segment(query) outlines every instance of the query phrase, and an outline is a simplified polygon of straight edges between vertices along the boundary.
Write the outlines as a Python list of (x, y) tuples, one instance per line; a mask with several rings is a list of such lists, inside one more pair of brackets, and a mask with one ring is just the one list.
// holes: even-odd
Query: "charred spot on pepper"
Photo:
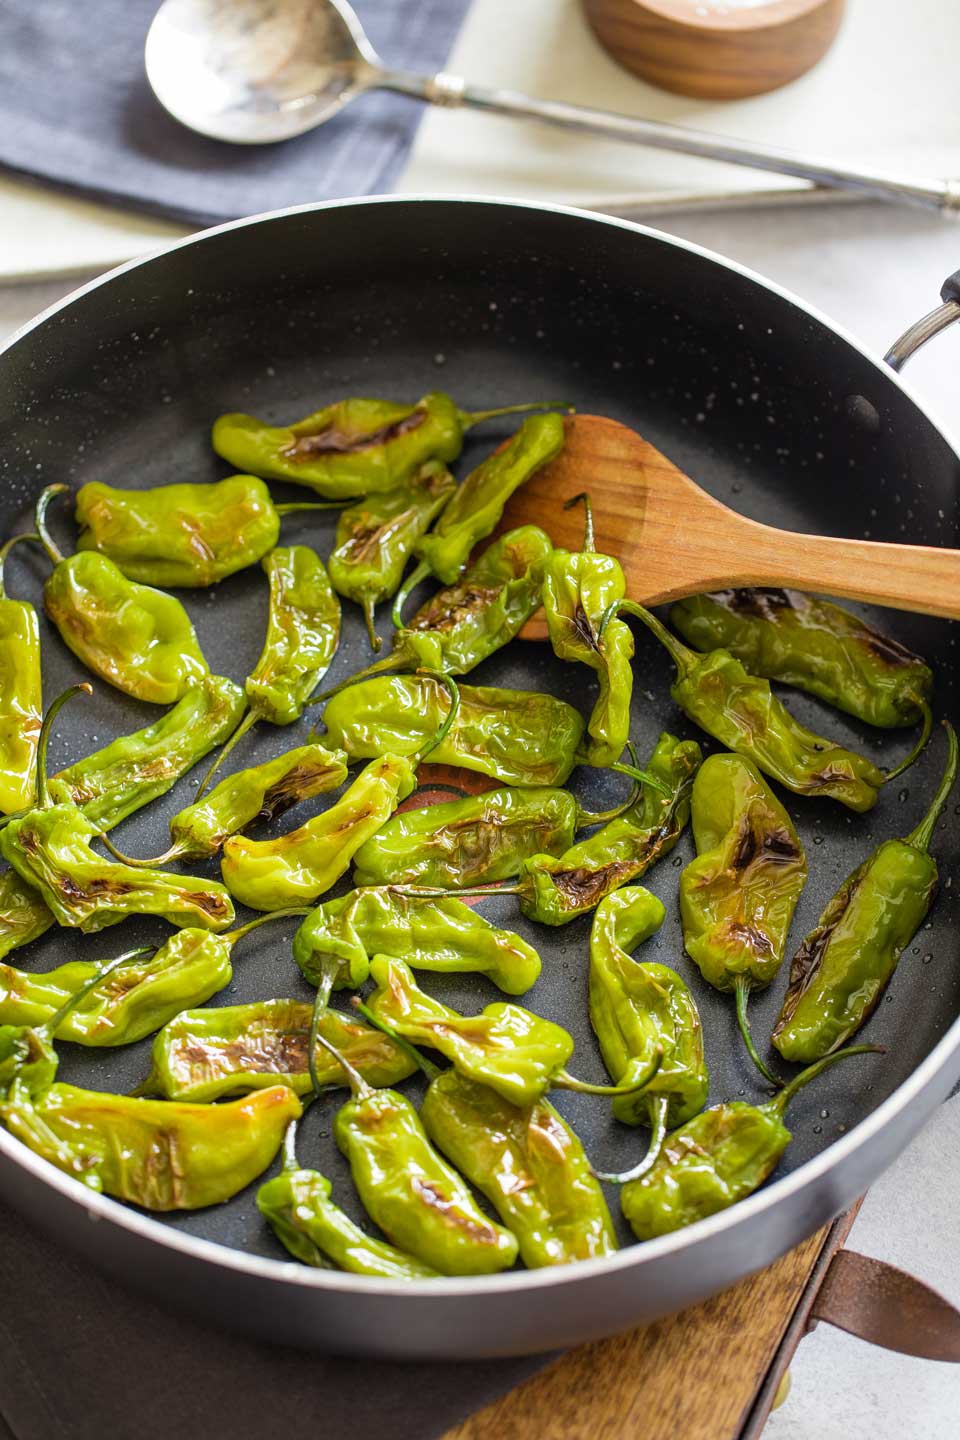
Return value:
[(452, 1201), (435, 1181), (425, 1180), (415, 1174), (411, 1179), (411, 1187), (414, 1193), (428, 1206), (437, 1212), (450, 1227), (464, 1233), (473, 1241), (480, 1244), (498, 1245), (499, 1238), (493, 1224), (481, 1224), (464, 1213), (456, 1202)]
[(420, 427), (427, 419), (426, 409), (416, 408), (410, 414), (378, 429), (362, 435), (352, 436), (338, 430), (331, 424), (316, 432), (297, 436), (292, 443), (281, 450), (281, 454), (295, 461), (305, 461), (319, 454), (356, 453), (384, 445)]
[(767, 618), (778, 610), (797, 609), (796, 599), (802, 599), (797, 593), (780, 588), (735, 588), (711, 593), (708, 597), (735, 613), (755, 618)]
[(719, 929), (718, 938), (722, 938), (724, 932), (738, 948), (746, 948), (759, 958), (764, 959), (774, 955), (774, 948), (768, 936), (756, 926), (742, 921), (732, 919)]
[(580, 603), (578, 602), (571, 617), (573, 628), (585, 645), (594, 650), (600, 650), (599, 642), (591, 619)]
[(424, 606), (411, 621), (408, 628), (412, 630), (445, 632), (452, 630), (469, 616), (481, 612), (495, 601), (502, 591), (500, 586), (483, 587), (464, 584), (442, 591)]

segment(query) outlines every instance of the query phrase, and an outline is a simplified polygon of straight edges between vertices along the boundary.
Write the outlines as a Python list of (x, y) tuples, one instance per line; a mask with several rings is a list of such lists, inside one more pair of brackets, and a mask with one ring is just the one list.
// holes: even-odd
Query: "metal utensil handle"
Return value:
[(960, 270), (947, 278), (941, 289), (942, 304), (916, 322), (896, 340), (883, 358), (898, 373), (910, 358), (928, 341), (960, 319)]
[(779, 149), (678, 126), (555, 101), (539, 99), (504, 89), (477, 86), (444, 71), (429, 77), (384, 69), (377, 73), (375, 84), (449, 107), (463, 105), (513, 117), (534, 118), (555, 126), (670, 151), (791, 176), (832, 187), (857, 191), (869, 196), (952, 212), (960, 212), (960, 181), (914, 178), (855, 170)]

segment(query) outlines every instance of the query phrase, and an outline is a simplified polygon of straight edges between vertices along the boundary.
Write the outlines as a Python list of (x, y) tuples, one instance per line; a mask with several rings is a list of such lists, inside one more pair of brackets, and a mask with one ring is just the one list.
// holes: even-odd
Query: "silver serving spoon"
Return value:
[(474, 85), (446, 72), (422, 75), (385, 68), (346, 0), (164, 0), (148, 32), (145, 53), (147, 77), (160, 103), (182, 124), (214, 139), (241, 144), (262, 144), (292, 138), (322, 124), (366, 90), (386, 89), (445, 106), (465, 105), (505, 115), (535, 119), (566, 128), (805, 179), (824, 186), (859, 191), (873, 197), (960, 212), (960, 181), (925, 179), (856, 171), (786, 151), (676, 126)]

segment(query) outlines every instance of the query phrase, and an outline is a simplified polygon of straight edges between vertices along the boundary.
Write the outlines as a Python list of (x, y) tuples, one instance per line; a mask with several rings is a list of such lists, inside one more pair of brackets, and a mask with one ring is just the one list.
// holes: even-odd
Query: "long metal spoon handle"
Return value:
[(872, 197), (951, 212), (960, 212), (960, 181), (916, 178), (860, 171), (772, 147), (698, 131), (679, 126), (556, 101), (538, 99), (507, 90), (477, 86), (443, 71), (430, 77), (385, 69), (377, 71), (373, 84), (449, 107), (464, 105), (490, 112), (516, 117), (537, 119), (555, 126), (655, 148), (801, 178), (825, 186), (861, 192)]

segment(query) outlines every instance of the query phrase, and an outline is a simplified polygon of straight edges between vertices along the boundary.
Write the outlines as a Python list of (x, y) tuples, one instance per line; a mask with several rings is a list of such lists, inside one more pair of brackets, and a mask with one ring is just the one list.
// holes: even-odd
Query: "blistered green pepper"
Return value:
[(212, 442), (214, 450), (241, 471), (305, 485), (332, 500), (385, 492), (407, 483), (426, 461), (453, 461), (460, 453), (466, 429), (489, 419), (544, 407), (538, 404), (512, 406), (470, 413), (459, 410), (450, 397), (441, 392), (431, 392), (412, 405), (365, 398), (346, 399), (327, 406), (289, 427), (271, 427), (247, 414), (222, 414), (213, 425)]
[(13, 951), (26, 945), (46, 932), (55, 922), (52, 912), (34, 888), (26, 884), (16, 870), (8, 869), (0, 873), (0, 960)]
[(692, 792), (692, 827), (698, 855), (684, 870), (680, 879), (680, 906), (685, 949), (706, 980), (717, 989), (735, 993), (738, 1019), (747, 1049), (760, 1072), (775, 1085), (780, 1083), (759, 1056), (747, 1026), (746, 1007), (750, 990), (766, 988), (779, 972), (795, 907), (806, 880), (806, 859), (789, 815), (760, 776), (755, 764), (736, 755), (726, 753), (709, 756), (697, 773)]
[(128, 579), (163, 588), (210, 586), (262, 559), (278, 542), (281, 516), (292, 511), (326, 509), (328, 505), (275, 505), (263, 481), (251, 475), (235, 475), (214, 483), (168, 485), (145, 490), (118, 489), (98, 482), (87, 483), (77, 492), (75, 517), (80, 528), (78, 551), (95, 551), (113, 561)]
[(372, 495), (343, 511), (338, 521), (335, 545), (328, 562), (331, 581), (338, 594), (361, 605), (372, 649), (379, 650), (382, 643), (374, 628), (375, 607), (392, 596), (398, 588), (415, 543), (426, 531), (456, 490), (456, 481), (441, 462), (428, 462), (403, 485), (380, 494)]
[[(274, 999), (239, 1005), (182, 1011), (161, 1029), (153, 1044), (151, 1073), (139, 1093), (197, 1102), (211, 1102), (283, 1082), (301, 1096), (313, 1091), (307, 1056), (313, 1005), (292, 999)], [(371, 1027), (336, 1010), (325, 1009), (318, 1020), (318, 1032), (374, 1086), (392, 1086), (412, 1074), (417, 1066), (394, 1040)], [(315, 1052), (316, 1077), (321, 1088), (347, 1085), (346, 1074), (330, 1051), (320, 1045)]]
[(915, 759), (916, 749), (896, 771), (884, 773), (867, 758), (819, 736), (802, 726), (773, 694), (768, 680), (751, 675), (728, 651), (716, 650), (704, 656), (688, 648), (667, 631), (658, 619), (633, 601), (620, 601), (618, 609), (637, 616), (666, 648), (677, 668), (677, 677), (671, 687), (671, 696), (688, 717), (727, 748), (753, 761), (760, 770), (799, 795), (832, 797), (858, 813), (873, 808), (882, 785)]
[(518, 875), (523, 861), (534, 855), (560, 855), (573, 845), (577, 829), (603, 823), (624, 811), (625, 805), (606, 812), (586, 812), (569, 790), (547, 787), (512, 788), (502, 787), (460, 799), (398, 812), (357, 851), (354, 860), (354, 883), (359, 886), (412, 883), (443, 888), (485, 884)]
[[(565, 1068), (575, 1046), (571, 1035), (560, 1026), (510, 1002), (496, 1002), (485, 1007), (480, 1015), (464, 1016), (423, 992), (416, 984), (411, 969), (403, 960), (379, 954), (370, 961), (370, 976), (378, 987), (363, 1009), (391, 1035), (438, 1050), (466, 1077), (490, 1086), (514, 1105), (525, 1106), (542, 1097), (549, 1088), (565, 1088), (593, 1094), (620, 1094), (622, 1087), (590, 1084), (570, 1075)], [(646, 1076), (633, 1078), (632, 1089), (646, 1082), (659, 1061), (653, 1058)]]
[(166, 714), (149, 726), (119, 738), (49, 778), (48, 791), (54, 803), (72, 803), (103, 832), (169, 791), (175, 782), (231, 735), (244, 711), (243, 693), (234, 682), (222, 676), (208, 675), (200, 678)]
[(795, 955), (791, 967), (789, 985), (771, 1040), (784, 1059), (801, 1062), (820, 1058), (852, 1036), (873, 1011), (902, 954), (927, 915), (937, 890), (938, 866), (928, 852), (933, 833), (956, 778), (958, 761), (957, 742), (953, 728), (947, 724), (949, 755), (945, 773), (927, 814), (907, 837), (884, 841), (845, 881)]
[(739, 659), (750, 673), (799, 688), (872, 725), (885, 728), (915, 725), (929, 714), (933, 674), (927, 662), (836, 604), (789, 589), (740, 588), (719, 591), (682, 600), (671, 608), (671, 621), (690, 644), (702, 652), (723, 648)]
[(388, 887), (359, 889), (311, 909), (294, 938), (293, 957), (307, 980), (314, 985), (358, 988), (368, 977), (371, 957), (380, 952), (399, 951), (413, 968), (446, 973), (483, 973), (506, 994), (519, 995), (529, 990), (539, 977), (542, 962), (533, 947), (515, 933), (492, 925), (468, 906), (451, 897), (423, 898)]
[(91, 846), (101, 832), (99, 826), (85, 818), (79, 809), (71, 803), (51, 804), (46, 777), (46, 751), (51, 725), (63, 703), (78, 692), (91, 693), (91, 686), (84, 684), (67, 690), (50, 708), (43, 724), (37, 759), (37, 807), (11, 820), (0, 833), (0, 852), (28, 885), (38, 892), (59, 924), (92, 932), (121, 921), (129, 914), (159, 914), (177, 926), (195, 924), (205, 929), (222, 930), (233, 920), (234, 910), (224, 886), (187, 876), (175, 876), (105, 861)]
[(609, 607), (624, 598), (626, 586), (620, 561), (595, 551), (592, 510), (588, 495), (580, 494), (567, 501), (564, 509), (582, 501), (587, 511), (584, 544), (580, 553), (555, 549), (546, 564), (543, 589), (543, 603), (549, 637), (555, 654), (563, 660), (585, 664), (596, 673), (600, 692), (588, 722), (584, 758), (587, 764), (607, 768), (620, 760), (629, 736), (632, 683), (633, 636), (626, 623), (613, 617), (603, 628), (604, 619)]
[(17, 535), (0, 547), (0, 813), (9, 814), (31, 806), (35, 797), (35, 762), (42, 717), (40, 646), (38, 619), (34, 607), (30, 603), (8, 599), (4, 585), (4, 564), (11, 548), (23, 540), (38, 537)]
[(837, 1052), (796, 1075), (773, 1099), (757, 1107), (737, 1100), (706, 1109), (668, 1136), (657, 1162), (643, 1176), (625, 1185), (620, 1195), (623, 1212), (639, 1241), (673, 1232), (724, 1209), (754, 1192), (771, 1174), (792, 1138), (783, 1120), (787, 1106), (799, 1090), (839, 1059), (874, 1051), (875, 1047), (860, 1046)]
[(564, 1264), (612, 1254), (618, 1249), (606, 1201), (577, 1136), (549, 1102), (542, 1098), (526, 1106), (515, 1106), (488, 1086), (471, 1081), (452, 1069), (440, 1073), (430, 1084), (421, 1108), (421, 1119), (429, 1137), (467, 1179), (483, 1193), (518, 1240), (521, 1260), (529, 1269)]
[(596, 913), (591, 931), (589, 985), (590, 1018), (608, 1071), (615, 1082), (626, 1087), (647, 1074), (656, 1054), (662, 1055), (660, 1066), (641, 1088), (613, 1100), (613, 1115), (626, 1124), (648, 1126), (652, 1132), (651, 1144), (642, 1162), (624, 1175), (600, 1177), (625, 1181), (645, 1172), (657, 1160), (667, 1127), (680, 1125), (699, 1112), (707, 1101), (709, 1078), (704, 1058), (702, 1030), (698, 1010), (687, 985), (671, 967), (654, 962), (638, 963), (629, 954), (661, 926), (665, 911), (660, 901), (641, 886), (621, 888), (603, 900)]
[(314, 1267), (329, 1268), (331, 1262), (339, 1268), (352, 1273), (404, 1280), (431, 1278), (438, 1274), (435, 1270), (385, 1242), (369, 1236), (331, 1200), (332, 1184), (321, 1172), (301, 1168), (295, 1156), (295, 1121), (288, 1129), (284, 1144), (284, 1159), (281, 1173), (261, 1186), (257, 1194), (258, 1209), (286, 1249), (299, 1260)]
[(133, 698), (164, 705), (172, 704), (210, 670), (182, 603), (164, 592), (129, 581), (111, 559), (86, 550), (66, 559), (47, 532), (45, 516), (52, 498), (69, 490), (65, 485), (48, 486), (37, 503), (36, 528), (54, 568), (44, 587), (44, 608), (68, 647), (93, 673)]
[[(466, 673), (513, 639), (539, 606), (545, 566), (552, 549), (550, 539), (537, 526), (524, 526), (506, 533), (493, 542), (457, 583), (444, 588), (422, 606), (406, 627), (395, 632), (391, 654), (358, 672), (319, 699), (323, 699), (374, 674), (433, 667), (455, 676)], [(424, 641), (437, 641), (436, 651), (425, 650)]]
[[(193, 1209), (224, 1202), (248, 1184), (269, 1165), (279, 1149), (287, 1124), (302, 1112), (299, 1100), (288, 1086), (279, 1085), (219, 1106), (180, 1104), (93, 1091), (54, 1082), (58, 1060), (50, 1040), (65, 1016), (63, 1011), (82, 1000), (82, 989), (44, 1027), (0, 1026), (0, 1117), (8, 1130), (39, 1155), (88, 1187), (153, 1210)], [(92, 983), (103, 983), (105, 969)]]
[[(573, 707), (546, 693), (461, 685), (459, 711), (446, 739), (433, 751), (430, 760), (488, 774), (508, 785), (563, 785), (573, 769), (584, 726), (582, 715)], [(353, 759), (387, 754), (414, 754), (449, 714), (451, 703), (438, 680), (424, 675), (375, 676), (332, 697), (323, 715), (329, 742), (343, 749)]]
[(551, 413), (529, 417), (510, 440), (494, 452), (465, 479), (442, 513), (433, 530), (418, 541), (414, 550), (420, 562), (410, 574), (396, 598), (393, 609), (394, 623), (400, 627), (404, 602), (411, 591), (431, 574), (448, 586), (458, 580), (475, 545), (493, 532), (500, 520), (507, 501), (514, 492), (560, 452), (564, 443), (564, 423), (561, 414)]

